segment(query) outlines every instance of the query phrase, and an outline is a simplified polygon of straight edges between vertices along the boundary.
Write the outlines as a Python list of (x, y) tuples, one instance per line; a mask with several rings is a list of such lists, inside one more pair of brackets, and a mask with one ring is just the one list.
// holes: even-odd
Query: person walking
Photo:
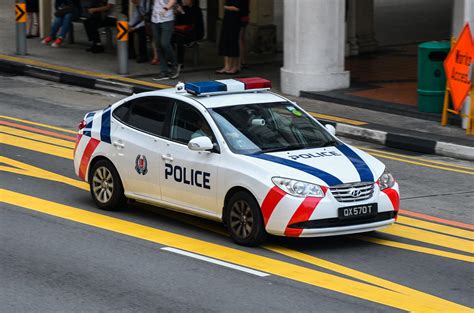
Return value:
[(224, 74), (231, 75), (239, 73), (239, 37), (241, 24), (240, 17), (240, 0), (226, 0), (224, 8), (224, 15), (220, 37), (219, 46), (219, 55), (224, 57), (224, 66), (221, 70), (216, 70), (216, 74)]
[[(174, 29), (174, 5), (176, 4), (176, 0), (155, 0), (154, 2), (152, 14), (152, 29), (155, 45), (157, 49), (160, 62), (160, 72), (157, 77), (153, 78), (153, 80), (174, 79), (179, 76), (180, 70), (171, 44), (171, 40)], [(171, 69), (170, 69), (167, 62), (171, 63)]]

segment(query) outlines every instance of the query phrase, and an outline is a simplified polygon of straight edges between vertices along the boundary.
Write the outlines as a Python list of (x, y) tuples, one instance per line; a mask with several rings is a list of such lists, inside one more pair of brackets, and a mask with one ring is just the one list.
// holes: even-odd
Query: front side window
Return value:
[(278, 102), (274, 103), (239, 105), (227, 107), (220, 107), (210, 110), (211, 115), (218, 126), (226, 141), (232, 150), (236, 153), (248, 154), (252, 153), (267, 152), (286, 151), (300, 149), (324, 147), (339, 144), (328, 132), (311, 118), (302, 112), (290, 102)]
[(202, 114), (196, 109), (190, 105), (182, 102), (178, 102), (171, 121), (170, 138), (175, 141), (186, 144), (192, 139), (202, 136), (206, 136), (210, 138), (212, 142), (215, 142), (214, 136), (209, 125)]
[(146, 97), (132, 100), (120, 106), (113, 111), (113, 116), (124, 123), (135, 128), (160, 137), (162, 135), (166, 117), (169, 113), (172, 107), (173, 101), (169, 99), (158, 97)]

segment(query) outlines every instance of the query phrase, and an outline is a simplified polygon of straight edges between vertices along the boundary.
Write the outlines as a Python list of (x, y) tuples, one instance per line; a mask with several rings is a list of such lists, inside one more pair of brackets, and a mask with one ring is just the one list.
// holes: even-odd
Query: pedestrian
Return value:
[[(178, 77), (180, 72), (180, 68), (178, 64), (171, 44), (171, 40), (174, 29), (174, 5), (176, 4), (176, 0), (155, 0), (152, 12), (152, 28), (155, 45), (157, 49), (160, 62), (160, 72), (157, 77), (153, 78), (153, 80), (174, 79)], [(171, 70), (168, 65), (168, 61), (171, 65)]]
[(131, 58), (134, 58), (136, 54), (135, 49), (135, 34), (138, 38), (138, 55), (136, 58), (136, 63), (141, 63), (148, 62), (148, 54), (146, 36), (146, 29), (145, 25), (147, 16), (150, 9), (150, 4), (149, 0), (130, 0), (135, 5), (135, 9), (131, 17), (129, 25), (129, 54)]
[(55, 17), (49, 35), (42, 40), (42, 43), (46, 45), (51, 44), (52, 47), (57, 48), (61, 46), (64, 40), (65, 36), (69, 33), (74, 16), (78, 15), (79, 3), (75, 0), (55, 0)]
[(216, 74), (224, 74), (231, 75), (239, 73), (239, 36), (241, 23), (240, 20), (240, 0), (226, 0), (224, 8), (224, 15), (220, 37), (219, 46), (219, 55), (224, 57), (224, 66), (221, 70), (216, 70)]
[(249, 23), (249, 12), (250, 14), (249, 7), (249, 1), (251, 0), (241, 0), (240, 13), (240, 22), (241, 22), (239, 38), (240, 50), (240, 59), (239, 70), (241, 69), (248, 68), (247, 62), (246, 43), (246, 29)]
[(122, 12), (122, 9), (120, 5), (120, 0), (108, 0), (104, 3), (103, 1), (99, 0), (94, 0), (90, 8), (85, 8), (86, 17), (87, 17), (84, 21), (84, 25), (87, 35), (88, 39), (91, 43), (90, 47), (85, 50), (93, 53), (102, 53), (105, 52), (100, 39), (99, 28), (102, 27), (116, 27), (117, 17), (118, 13)]
[(38, 20), (39, 4), (39, 0), (26, 0), (27, 21), (26, 32), (26, 38), (40, 37), (39, 36), (39, 27)]
[(172, 43), (177, 45), (177, 59), (180, 69), (183, 67), (185, 50), (185, 46), (191, 45), (204, 37), (204, 27), (203, 16), (197, 0), (182, 0), (182, 4), (178, 5), (176, 12), (176, 23), (172, 39)]

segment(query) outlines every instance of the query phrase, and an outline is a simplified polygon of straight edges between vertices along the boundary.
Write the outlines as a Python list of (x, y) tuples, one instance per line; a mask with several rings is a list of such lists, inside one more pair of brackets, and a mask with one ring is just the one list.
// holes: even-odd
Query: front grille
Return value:
[(374, 183), (370, 182), (360, 182), (358, 183), (353, 183), (337, 185), (330, 188), (330, 190), (335, 199), (339, 202), (345, 203), (350, 202), (354, 202), (366, 200), (372, 197), (374, 190)]
[(312, 229), (333, 227), (337, 227), (357, 225), (378, 222), (395, 218), (398, 212), (392, 211), (378, 213), (376, 216), (358, 218), (347, 220), (342, 220), (338, 218), (331, 218), (325, 219), (313, 220), (292, 224), (288, 226), (289, 228), (308, 229)]

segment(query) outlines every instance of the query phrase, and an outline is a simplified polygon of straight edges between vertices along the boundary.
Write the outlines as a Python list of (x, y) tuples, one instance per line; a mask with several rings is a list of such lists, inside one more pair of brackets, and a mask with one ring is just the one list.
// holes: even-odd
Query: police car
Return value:
[(98, 207), (107, 210), (118, 210), (129, 199), (224, 222), (233, 240), (239, 244), (252, 246), (263, 242), (268, 234), (293, 237), (308, 237), (338, 235), (372, 231), (394, 224), (399, 207), (399, 187), (392, 175), (379, 160), (335, 137), (335, 129), (330, 125), (323, 126), (294, 102), (270, 91), (271, 82), (261, 78), (244, 78), (180, 84), (173, 88), (132, 95), (102, 110), (88, 113), (80, 124), (74, 155), (75, 174), (90, 184), (91, 196)]

